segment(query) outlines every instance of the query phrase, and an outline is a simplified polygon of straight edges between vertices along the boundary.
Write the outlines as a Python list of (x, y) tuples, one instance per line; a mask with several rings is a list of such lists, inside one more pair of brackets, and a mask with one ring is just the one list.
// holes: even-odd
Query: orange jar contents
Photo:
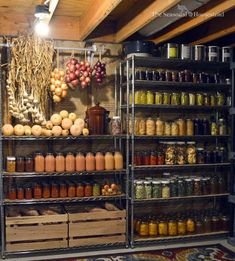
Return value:
[(40, 184), (35, 184), (33, 190), (34, 197), (35, 199), (39, 199), (42, 198), (42, 188)]
[(52, 183), (51, 186), (51, 197), (54, 198), (58, 198), (59, 196), (59, 188), (58, 184), (54, 183)]
[(34, 161), (35, 171), (38, 172), (44, 172), (45, 170), (45, 161), (44, 157), (42, 153), (36, 153)]
[(82, 183), (78, 183), (76, 186), (76, 197), (84, 197), (84, 187)]
[(91, 197), (92, 195), (93, 189), (91, 184), (87, 183), (85, 184), (84, 193), (85, 197)]
[(32, 199), (33, 196), (32, 189), (30, 186), (26, 186), (28, 187), (25, 187), (25, 199)]
[(51, 197), (50, 188), (49, 184), (45, 183), (43, 185), (42, 193), (42, 197), (45, 198), (50, 198)]
[(89, 152), (88, 154), (87, 152), (86, 159), (86, 170), (89, 171), (94, 171), (96, 169), (95, 166), (95, 158), (93, 154), (94, 153)]
[(114, 168), (115, 170), (119, 170), (123, 169), (123, 155), (120, 153), (122, 152), (116, 151), (114, 155)]
[(76, 191), (75, 184), (73, 183), (69, 183), (68, 186), (68, 197), (72, 198), (76, 196)]
[(103, 171), (105, 168), (105, 163), (104, 156), (101, 152), (97, 152), (95, 156), (95, 160), (96, 170), (99, 171)]
[(79, 152), (80, 153), (77, 153), (75, 161), (76, 161), (76, 171), (85, 171), (86, 167), (86, 161), (84, 156), (83, 153)]
[(18, 187), (17, 190), (17, 199), (21, 200), (24, 199), (24, 189), (22, 187)]
[(68, 196), (67, 189), (67, 185), (64, 183), (60, 183), (60, 187), (59, 196), (61, 198), (66, 198)]
[(11, 200), (15, 200), (16, 198), (16, 188), (14, 187), (10, 187), (8, 195), (8, 198)]
[(45, 172), (54, 172), (55, 170), (55, 158), (53, 154), (54, 153), (47, 153), (45, 159)]
[(67, 172), (71, 172), (75, 171), (75, 158), (73, 154), (72, 153), (68, 153), (66, 156), (65, 161), (66, 164), (64, 165), (66, 166), (65, 169)]
[(58, 172), (64, 172), (65, 170), (65, 158), (63, 154), (64, 153), (57, 153), (55, 159), (55, 171)]
[(105, 170), (114, 170), (114, 157), (112, 153), (110, 152), (106, 152), (105, 155)]

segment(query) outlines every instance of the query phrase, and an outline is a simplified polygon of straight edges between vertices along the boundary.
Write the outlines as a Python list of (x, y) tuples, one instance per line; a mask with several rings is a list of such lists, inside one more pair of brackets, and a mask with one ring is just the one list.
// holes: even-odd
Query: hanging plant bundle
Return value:
[(34, 122), (34, 123), (43, 125), (46, 124), (46, 116), (48, 96), (48, 88), (50, 84), (50, 75), (52, 68), (52, 62), (54, 50), (52, 42), (44, 40), (34, 35), (32, 36), (19, 36), (18, 38), (14, 38), (12, 42), (11, 55), (11, 60), (9, 66), (9, 71), (7, 83), (7, 87), (9, 103), (9, 111), (13, 117), (17, 118), (22, 123)]
[(105, 63), (101, 63), (99, 59), (95, 65), (94, 64), (95, 76), (96, 82), (100, 84), (100, 82), (101, 84), (106, 75), (106, 65)]

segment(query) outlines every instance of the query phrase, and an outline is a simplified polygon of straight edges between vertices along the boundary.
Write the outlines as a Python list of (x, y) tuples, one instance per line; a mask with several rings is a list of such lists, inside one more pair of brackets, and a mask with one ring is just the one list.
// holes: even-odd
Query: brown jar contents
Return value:
[(42, 153), (36, 153), (35, 160), (34, 158), (35, 171), (38, 172), (44, 172), (45, 170), (45, 161), (44, 157)]
[(8, 197), (10, 200), (15, 200), (16, 198), (16, 188), (14, 187), (10, 187)]
[(25, 170), (25, 162), (24, 157), (17, 157), (16, 160), (16, 171), (19, 172), (24, 172)]
[(42, 198), (42, 188), (40, 184), (35, 184), (34, 187), (33, 191), (34, 195), (35, 200), (36, 199), (38, 199)]
[(63, 154), (64, 153), (57, 153), (55, 160), (55, 171), (58, 172), (64, 172), (65, 170), (65, 158)]
[(55, 158), (53, 154), (51, 153), (47, 153), (45, 159), (45, 171), (48, 172), (54, 172), (55, 170)]
[(32, 188), (30, 187), (26, 187), (25, 190), (25, 199), (28, 199), (26, 200), (31, 199), (32, 199), (33, 195), (32, 192)]
[(66, 167), (65, 168), (66, 172), (71, 172), (75, 171), (75, 158), (73, 154), (72, 153), (68, 153), (66, 156), (65, 160), (66, 164), (65, 163)]
[(17, 199), (20, 200), (24, 199), (24, 189), (22, 187), (18, 187), (17, 190)]
[(25, 160), (25, 171), (28, 172), (33, 172), (34, 170), (34, 165), (33, 158), (31, 157), (26, 157)]
[(79, 152), (80, 153), (77, 153), (75, 161), (76, 161), (76, 171), (85, 171), (86, 167), (86, 161), (84, 156), (83, 153)]
[(114, 170), (114, 157), (112, 153), (110, 152), (106, 152), (105, 155), (105, 170)]
[(185, 120), (181, 119), (178, 120), (179, 132), (179, 136), (185, 136), (186, 134), (186, 124)]
[(87, 183), (86, 183), (84, 191), (85, 197), (91, 197), (92, 196), (92, 192), (93, 190), (91, 184)]
[(121, 152), (117, 151), (114, 153), (114, 169), (117, 170), (122, 170), (123, 168), (123, 154), (122, 156)]
[(45, 183), (44, 182), (43, 187), (42, 194), (43, 198), (50, 198), (51, 197), (50, 188), (49, 184)]
[(76, 196), (76, 192), (75, 185), (76, 184), (70, 183), (68, 185), (68, 197), (72, 198)]
[(76, 197), (84, 197), (84, 187), (82, 183), (78, 183), (76, 187)]
[(68, 196), (67, 189), (67, 185), (65, 183), (61, 183), (60, 185), (60, 189), (59, 196), (61, 198), (66, 198)]
[(52, 183), (51, 186), (51, 197), (54, 198), (58, 198), (59, 196), (59, 188), (57, 184), (56, 183)]
[(93, 154), (94, 153), (89, 152), (88, 154), (87, 152), (86, 159), (86, 170), (89, 171), (94, 171), (95, 169), (95, 158)]
[(95, 160), (96, 170), (99, 171), (103, 171), (105, 168), (105, 161), (104, 156), (101, 152), (97, 152), (95, 156)]

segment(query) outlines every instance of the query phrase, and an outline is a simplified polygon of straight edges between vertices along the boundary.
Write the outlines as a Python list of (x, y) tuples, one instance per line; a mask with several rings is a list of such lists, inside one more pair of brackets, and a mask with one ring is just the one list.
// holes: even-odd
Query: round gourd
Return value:
[(69, 130), (62, 130), (62, 136), (68, 136), (69, 134)]
[(52, 129), (52, 135), (55, 136), (60, 136), (62, 132), (62, 128), (59, 126), (54, 126)]
[(76, 125), (72, 125), (70, 129), (70, 132), (72, 136), (77, 136), (81, 135), (82, 131), (82, 128), (80, 126)]
[(64, 130), (69, 130), (73, 124), (72, 120), (68, 118), (64, 118), (62, 121), (61, 125)]
[(53, 114), (50, 119), (50, 120), (54, 126), (59, 126), (61, 124), (62, 120), (62, 118), (60, 114)]
[(83, 131), (82, 132), (84, 136), (88, 136), (89, 134), (89, 130), (87, 128), (83, 128)]
[(14, 129), (12, 125), (10, 124), (5, 124), (4, 126), (3, 124), (2, 131), (3, 135), (6, 136), (10, 136), (14, 134)]
[(50, 130), (53, 128), (53, 125), (51, 121), (47, 121), (46, 123), (46, 127), (49, 131)]
[(24, 128), (24, 133), (26, 136), (30, 136), (32, 133), (31, 127), (27, 125), (25, 125)]
[(61, 112), (60, 110), (60, 115), (64, 120), (64, 118), (68, 118), (69, 114), (68, 111), (64, 110), (62, 110)]
[(16, 124), (18, 125), (15, 125), (14, 130), (14, 132), (16, 136), (20, 136), (24, 135), (24, 130), (25, 132), (24, 127), (24, 126), (20, 124)]
[(44, 135), (48, 137), (51, 136), (52, 136), (52, 130), (50, 130), (44, 129)]
[(79, 118), (75, 120), (74, 124), (79, 126), (83, 129), (85, 125), (85, 121), (83, 119)]
[(39, 125), (34, 125), (32, 128), (32, 134), (35, 136), (40, 136), (42, 133), (42, 127)]
[(69, 113), (69, 119), (72, 119), (70, 120), (75, 121), (77, 117), (75, 113)]

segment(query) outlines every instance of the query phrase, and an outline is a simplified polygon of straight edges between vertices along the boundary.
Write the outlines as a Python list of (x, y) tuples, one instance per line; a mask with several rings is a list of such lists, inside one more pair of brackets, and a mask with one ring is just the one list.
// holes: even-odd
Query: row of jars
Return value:
[[(224, 94), (219, 92), (215, 93), (191, 93), (183, 92), (179, 93), (175, 92), (169, 93), (171, 92), (157, 92), (138, 90), (139, 91), (135, 91), (134, 98), (134, 103), (137, 104), (145, 104), (168, 105), (174, 105), (193, 106), (197, 105), (198, 106), (221, 106), (225, 105), (226, 101), (226, 98)], [(132, 95), (130, 95), (130, 103), (132, 103)]]
[(165, 121), (160, 118), (158, 118), (155, 120), (152, 118), (143, 119), (145, 118), (139, 118), (134, 120), (134, 131), (132, 128), (132, 120), (129, 121), (129, 134), (132, 134), (132, 130), (135, 135), (146, 135), (153, 136), (151, 135), (164, 136), (178, 136), (209, 135), (227, 135), (227, 127), (224, 119), (220, 118), (217, 123), (213, 118), (210, 122), (207, 118), (201, 119), (194, 119), (196, 120), (188, 119), (186, 120), (181, 118), (174, 121)]
[(213, 232), (224, 231), (229, 231), (229, 217), (225, 215), (219, 215), (217, 212), (214, 216), (210, 216), (190, 217), (184, 216), (180, 218), (169, 218), (166, 216), (159, 218), (152, 217), (148, 218), (134, 218), (134, 225), (135, 231), (139, 236), (148, 237), (153, 237), (160, 236), (158, 237), (169, 236), (181, 236), (189, 234), (200, 234)]
[(119, 170), (123, 169), (123, 155), (117, 151), (113, 154), (112, 152), (107, 152), (104, 154), (98, 151), (95, 155), (91, 152), (89, 152), (85, 155), (80, 152), (76, 154), (76, 156), (72, 153), (68, 153), (65, 155), (62, 153), (58, 153), (55, 155), (52, 153), (47, 153), (45, 156), (41, 153), (36, 153), (34, 157), (7, 157), (6, 168), (7, 172), (34, 172), (59, 172), (86, 171), (92, 171), (115, 170)]
[[(212, 83), (216, 84), (220, 83), (224, 83), (224, 77), (221, 76), (223, 75), (217, 74), (212, 74), (204, 72), (196, 73), (192, 72), (188, 70), (174, 71), (176, 70), (166, 70), (168, 71), (162, 70), (154, 70), (149, 69), (145, 70), (136, 70), (135, 75), (135, 79), (138, 80), (160, 81), (177, 82), (182, 82), (203, 83)], [(229, 79), (226, 79), (227, 83), (228, 83)]]
[(222, 194), (226, 192), (226, 187), (225, 180), (223, 176), (202, 177), (173, 177), (169, 179), (156, 179), (134, 180), (135, 198), (138, 199), (162, 198), (179, 197), (192, 196), (196, 196), (214, 194)]
[[(28, 184), (21, 186), (12, 185), (9, 189), (8, 195), (8, 199), (13, 200), (33, 199), (52, 198), (58, 198), (89, 197), (93, 197), (91, 196), (97, 197), (101, 195), (103, 196), (107, 194), (104, 192), (106, 184), (102, 186), (98, 183), (83, 183), (63, 182), (65, 183), (59, 182), (61, 183), (42, 183)], [(120, 186), (114, 183), (113, 183), (116, 187), (112, 186), (112, 190), (108, 195), (116, 195), (120, 193)]]
[(224, 147), (217, 147), (213, 150), (208, 150), (200, 147), (196, 147), (195, 142), (167, 142), (163, 143), (162, 141), (163, 149), (160, 151), (152, 151), (136, 152), (134, 155), (134, 164), (138, 166), (143, 165), (173, 165), (196, 164), (206, 164), (221, 163), (225, 163), (227, 159), (226, 155), (226, 151)]

